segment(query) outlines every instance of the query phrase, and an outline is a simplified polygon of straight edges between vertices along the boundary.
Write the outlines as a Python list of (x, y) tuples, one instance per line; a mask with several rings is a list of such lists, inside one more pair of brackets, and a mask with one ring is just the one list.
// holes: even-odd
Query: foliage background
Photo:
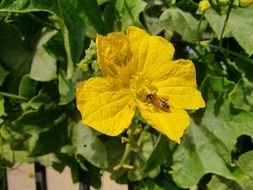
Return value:
[[(96, 0), (0, 0), (0, 155), (0, 173), (17, 163), (31, 163), (38, 162), (46, 166), (51, 166), (60, 172), (66, 166), (71, 167), (73, 182), (77, 181), (78, 166), (89, 172), (91, 185), (97, 188), (101, 185), (101, 170), (111, 171), (111, 177), (119, 183), (133, 181), (136, 189), (168, 189), (173, 190), (194, 188), (203, 189), (215, 189), (248, 190), (253, 188), (253, 146), (252, 142), (253, 132), (253, 58), (253, 18), (253, 5), (247, 6), (240, 1), (233, 0), (221, 1), (210, 1), (211, 7), (197, 15), (198, 1), (187, 0)], [(198, 84), (206, 103), (206, 108), (190, 113), (192, 120), (179, 146), (150, 128), (138, 116), (134, 119), (129, 130), (120, 137), (107, 137), (79, 123), (80, 116), (75, 106), (75, 87), (78, 82), (93, 76), (100, 75), (93, 42), (97, 33), (104, 35), (113, 31), (124, 31), (130, 24), (144, 28), (153, 35), (160, 35), (172, 42), (176, 49), (175, 58), (191, 58), (196, 66)], [(117, 169), (118, 163), (121, 167)]]

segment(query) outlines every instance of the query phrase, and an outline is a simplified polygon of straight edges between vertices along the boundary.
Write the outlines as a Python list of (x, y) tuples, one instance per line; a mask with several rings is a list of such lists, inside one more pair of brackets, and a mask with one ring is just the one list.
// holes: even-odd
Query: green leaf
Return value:
[(98, 168), (92, 165), (93, 164), (88, 164), (89, 177), (89, 181), (91, 186), (97, 189), (101, 189), (102, 181), (102, 173), (100, 169), (101, 168)]
[(211, 180), (208, 184), (207, 187), (212, 190), (212, 189), (219, 190), (244, 190), (243, 188), (234, 181), (227, 179), (223, 177), (212, 176)]
[(64, 45), (63, 36), (61, 32), (57, 32), (56, 34), (49, 39), (47, 43), (43, 46), (48, 53), (53, 56), (61, 63), (67, 62), (66, 61), (66, 52), (64, 48)]
[(44, 28), (42, 32), (41, 38), (39, 40), (37, 44), (31, 67), (30, 76), (33, 79), (39, 81), (49, 81), (55, 79), (56, 79), (57, 75), (56, 71), (57, 73), (56, 59), (47, 53), (43, 46), (50, 38), (56, 34), (56, 31), (54, 30), (52, 31), (48, 31), (48, 30)]
[[(39, 93), (35, 96), (28, 102), (27, 103), (27, 108), (29, 108), (32, 110), (37, 110), (41, 108), (42, 107), (46, 107), (46, 106), (50, 107), (51, 106), (56, 107), (57, 103), (59, 99), (59, 95), (56, 89), (57, 89), (57, 85), (53, 82), (52, 83), (48, 83), (40, 89)], [(48, 105), (45, 105), (46, 104)]]
[(77, 163), (75, 158), (68, 152), (67, 154), (60, 152), (56, 154), (58, 159), (61, 161), (58, 163), (53, 163), (52, 167), (59, 172), (63, 171), (64, 167), (67, 166), (69, 167), (71, 171), (71, 175), (73, 183), (76, 183), (80, 181), (79, 175), (80, 171), (80, 167), (78, 163)]
[(151, 179), (147, 179), (142, 181), (134, 188), (137, 190), (164, 190), (164, 187), (161, 187), (152, 180)]
[(25, 75), (24, 75), (20, 83), (19, 88), (19, 95), (27, 98), (31, 98), (35, 95), (36, 91), (37, 83), (36, 81), (32, 80), (28, 74), (27, 74)]
[(0, 67), (0, 85), (1, 87), (6, 77), (9, 73), (9, 71), (6, 71), (2, 66), (1, 64)]
[[(159, 135), (159, 136), (151, 154), (145, 164), (144, 169), (143, 167), (143, 172), (145, 173), (154, 169), (158, 166), (160, 166), (166, 160), (168, 151), (168, 140), (165, 136)], [(158, 160), (157, 155), (159, 155), (159, 159)]]
[(105, 34), (107, 33), (107, 29), (104, 25), (104, 23), (102, 19), (102, 15), (100, 9), (96, 0), (80, 0), (76, 1), (74, 0), (75, 4), (74, 2), (76, 8), (79, 12), (80, 17), (81, 17), (85, 24), (86, 28), (85, 32), (88, 37), (95, 39), (97, 33), (101, 34)]
[(166, 10), (162, 13), (159, 19), (160, 19), (161, 24), (165, 29), (166, 30), (170, 31), (174, 31), (182, 36), (182, 40), (185, 41), (192, 43), (197, 41), (202, 34), (202, 33), (205, 29), (207, 25), (206, 21), (202, 21), (202, 23), (199, 29), (198, 30), (199, 25), (199, 21), (193, 17), (190, 13), (185, 12), (178, 8), (173, 7)]
[[(219, 15), (214, 9), (210, 8), (205, 11), (205, 15), (204, 15), (208, 22), (210, 26), (214, 31), (216, 34), (218, 38), (219, 40), (221, 35), (222, 30), (225, 20), (225, 15)], [(229, 30), (228, 24), (223, 34), (223, 37), (226, 36), (230, 33), (230, 28)]]
[[(3, 96), (0, 95), (0, 117), (6, 115), (5, 110), (4, 104), (4, 100)], [(1, 121), (0, 123), (1, 125)]]
[[(30, 138), (30, 140), (29, 144), (31, 145), (31, 143), (34, 145), (31, 150), (29, 156), (39, 156), (55, 152), (61, 148), (65, 143), (66, 145), (68, 134), (68, 125), (70, 121), (68, 120), (67, 115), (61, 113), (59, 108), (54, 110), (52, 109), (44, 110), (43, 109), (36, 112), (32, 112), (23, 116), (22, 120), (19, 120), (18, 124), (17, 122), (16, 124), (20, 126), (24, 125), (23, 129), (30, 129), (31, 132), (31, 128), (36, 128), (32, 134), (34, 136)], [(47, 128), (41, 129), (44, 126), (45, 127)], [(57, 139), (57, 142), (54, 141)], [(51, 113), (50, 115), (48, 114)], [(43, 125), (41, 124), (44, 123)]]
[(126, 30), (128, 26), (133, 25), (141, 27), (142, 25), (139, 20), (139, 15), (144, 9), (146, 5), (146, 2), (137, 0), (116, 0), (108, 3), (103, 14), (105, 19), (105, 23), (110, 29), (110, 31), (115, 31), (113, 30), (120, 31), (124, 31)]
[(111, 168), (106, 168), (110, 170), (110, 172), (113, 172), (113, 167), (120, 163), (121, 158), (124, 152), (125, 144), (124, 145), (121, 141), (121, 139), (118, 135), (118, 137), (112, 138), (109, 140), (105, 142), (105, 145), (108, 156), (108, 166)]
[(118, 14), (115, 6), (115, 3), (111, 1), (109, 1), (106, 5), (102, 16), (103, 16), (105, 22), (104, 22), (106, 29), (107, 27), (109, 31), (115, 31), (113, 30), (118, 31), (121, 26), (119, 18), (118, 19), (117, 14)]
[(176, 186), (172, 184), (168, 178), (163, 175), (165, 174), (160, 174), (156, 179), (146, 178), (136, 183), (138, 184), (134, 186), (134, 189), (139, 190), (166, 190), (164, 189), (173, 190), (179, 190)]
[(85, 79), (85, 75), (84, 74), (81, 70), (77, 69), (76, 69), (72, 78), (69, 80), (66, 79), (63, 71), (60, 71), (59, 76), (58, 74), (58, 79), (59, 83), (58, 88), (60, 95), (60, 100), (59, 104), (62, 105), (64, 105), (75, 99), (75, 97), (76, 85), (80, 82)]
[(233, 35), (237, 41), (248, 54), (251, 55), (253, 54), (253, 38), (252, 34), (253, 28), (253, 20), (251, 19), (250, 19), (253, 13), (253, 6), (250, 6), (246, 8), (239, 8), (234, 10), (236, 11), (231, 12), (231, 17), (229, 20), (229, 24), (228, 29), (229, 27)]
[(234, 107), (238, 109), (242, 109), (246, 111), (252, 112), (253, 108), (253, 98), (252, 100), (253, 94), (253, 84), (245, 78), (242, 78), (235, 87), (233, 91), (230, 93), (229, 98), (232, 103), (233, 103)]
[(68, 65), (67, 70), (67, 78), (71, 78), (74, 72), (74, 67), (73, 62), (78, 62), (79, 59), (82, 52), (83, 47), (84, 35), (84, 26), (83, 22), (79, 16), (77, 10), (73, 6), (69, 0), (54, 1), (54, 0), (35, 1), (19, 0), (3, 0), (0, 5), (0, 12), (6, 11), (9, 12), (21, 12), (19, 13), (36, 12), (41, 11), (50, 13), (52, 15), (51, 19), (57, 23), (61, 30), (63, 34), (64, 44), (67, 56)]
[(163, 29), (164, 31), (164, 27), (161, 23), (159, 19), (159, 17), (162, 11), (163, 7), (161, 4), (156, 4), (155, 2), (153, 3), (149, 3), (146, 7), (144, 11), (144, 15), (145, 23), (147, 26), (147, 27), (151, 34), (156, 35), (162, 32)]
[(248, 152), (247, 152), (239, 157), (238, 164), (238, 165), (242, 170), (244, 172), (250, 177), (253, 178), (253, 152), (252, 150)]
[(59, 161), (55, 154), (49, 154), (42, 156), (34, 157), (30, 157), (28, 153), (28, 152), (20, 150), (12, 150), (9, 143), (6, 141), (2, 139), (3, 144), (4, 143), (1, 147), (1, 151), (2, 150), (0, 154), (1, 156), (1, 163), (6, 162), (8, 163), (9, 167), (12, 167), (14, 164), (19, 163), (33, 163), (37, 162), (41, 164), (46, 166), (50, 166), (54, 163), (59, 162)]
[(54, 91), (57, 85), (53, 83), (47, 85), (47, 86), (41, 89), (38, 95), (33, 98), (27, 103), (25, 112), (17, 119), (11, 122), (5, 122), (2, 129), (3, 134), (10, 143), (13, 150), (24, 150), (28, 152), (29, 156), (39, 156), (53, 152), (57, 151), (62, 146), (66, 143), (69, 135), (69, 131), (68, 127), (70, 120), (62, 109), (63, 108), (59, 107), (55, 101), (57, 99), (57, 95)]
[(32, 51), (25, 47), (23, 43), (22, 42), (20, 33), (18, 29), (14, 26), (10, 24), (0, 23), (0, 58), (8, 71), (10, 72), (8, 77), (6, 79), (6, 92), (14, 93), (15, 94), (18, 90), (18, 86), (24, 74), (28, 73), (29, 71), (31, 62), (33, 55)]
[(244, 135), (253, 136), (253, 116), (251, 113), (233, 108), (228, 99), (228, 94), (234, 87), (235, 84), (223, 78), (213, 77), (208, 76), (202, 87), (202, 92), (206, 101), (206, 107), (204, 111), (197, 112), (194, 116), (194, 122), (192, 121), (191, 125), (183, 139), (182, 144), (181, 143), (173, 156), (173, 178), (180, 187), (188, 188), (198, 183), (202, 176), (208, 173), (212, 173), (223, 176), (229, 179), (237, 180), (242, 178), (244, 174), (239, 171), (239, 168), (234, 166), (231, 162), (231, 153), (238, 137)]
[[(251, 19), (250, 19), (253, 13), (253, 6), (248, 6), (250, 7), (242, 8), (232, 9), (230, 15), (224, 34), (223, 38), (231, 32), (233, 36), (240, 45), (249, 55), (253, 55), (253, 38), (252, 34), (253, 28), (253, 20)], [(206, 12), (205, 16), (209, 23), (212, 28), (218, 36), (219, 39), (220, 37), (222, 28), (223, 28), (225, 17), (225, 15), (221, 16), (212, 9), (208, 9)]]
[(106, 150), (103, 144), (96, 135), (94, 131), (90, 128), (80, 123), (79, 123), (73, 128), (72, 135), (72, 142), (75, 149), (75, 156), (81, 165), (83, 161), (87, 160), (92, 164), (99, 168), (106, 168), (108, 163), (107, 162), (107, 155)]
[(101, 5), (106, 2), (111, 1), (109, 0), (97, 0), (98, 5)]
[(235, 181), (228, 179), (225, 178), (220, 176), (212, 176), (211, 180), (210, 181), (207, 185), (207, 186), (209, 189), (226, 190), (250, 190), (253, 186), (253, 182), (252, 178), (246, 177), (240, 180)]

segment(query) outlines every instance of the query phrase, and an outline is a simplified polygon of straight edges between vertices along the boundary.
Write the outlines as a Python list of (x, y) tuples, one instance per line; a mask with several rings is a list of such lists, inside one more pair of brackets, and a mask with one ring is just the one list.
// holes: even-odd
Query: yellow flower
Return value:
[(242, 7), (246, 7), (251, 5), (252, 3), (253, 5), (253, 0), (240, 0), (240, 6)]
[(203, 12), (211, 6), (208, 0), (201, 0), (198, 5), (197, 15), (198, 14), (203, 14)]
[[(126, 33), (120, 32), (111, 33), (106, 36), (97, 35), (96, 44), (97, 48), (98, 60), (103, 77), (94, 77), (80, 83), (77, 89), (77, 107), (80, 111), (82, 116), (82, 122), (100, 132), (111, 136), (115, 136), (123, 132), (130, 124), (135, 112), (138, 107), (143, 118), (154, 128), (171, 139), (179, 143), (185, 129), (189, 124), (190, 120), (188, 114), (184, 109), (196, 109), (206, 106), (199, 91), (196, 88), (195, 69), (193, 63), (189, 60), (181, 60), (172, 61), (174, 51), (174, 47), (167, 41), (161, 37), (155, 36), (151, 36), (143, 30), (136, 27), (129, 27)], [(150, 98), (151, 95), (162, 104), (157, 105)], [(169, 110), (163, 109), (162, 106), (169, 106)]]

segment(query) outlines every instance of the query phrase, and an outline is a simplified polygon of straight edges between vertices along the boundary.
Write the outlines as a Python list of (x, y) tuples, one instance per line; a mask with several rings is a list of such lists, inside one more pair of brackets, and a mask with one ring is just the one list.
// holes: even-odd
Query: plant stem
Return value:
[(137, 146), (140, 146), (143, 140), (144, 136), (146, 132), (149, 127), (149, 125), (146, 125), (143, 130), (139, 138), (138, 137)]
[(231, 11), (234, 0), (231, 0), (229, 4), (228, 10), (227, 11), (226, 16), (222, 29), (220, 36), (219, 42), (219, 46), (222, 47), (222, 40), (225, 30), (225, 29), (227, 25), (228, 21)]
[[(124, 151), (123, 156), (119, 164), (116, 165), (113, 169), (113, 170), (117, 170), (116, 171), (123, 167), (123, 168), (128, 169), (133, 169), (134, 167), (132, 165), (126, 164), (126, 161), (131, 151), (135, 151), (134, 150), (133, 146), (132, 148), (130, 143), (131, 142), (127, 143)], [(142, 131), (138, 139), (136, 144), (138, 145), (136, 146), (140, 146), (141, 145), (146, 132), (146, 131), (149, 127), (147, 124)], [(133, 127), (129, 129), (130, 131), (129, 140), (130, 138), (130, 142), (133, 137), (135, 129), (134, 127)]]
[(198, 44), (199, 44), (201, 39), (200, 40), (201, 37), (200, 30), (202, 22), (204, 18), (205, 10), (202, 15), (201, 13), (201, 16), (198, 24), (197, 31)]
[(234, 56), (251, 64), (253, 64), (253, 60), (242, 55), (233, 51), (226, 49), (222, 47), (210, 44), (208, 44), (208, 47), (219, 50), (221, 53), (226, 52), (229, 54)]
[(28, 100), (28, 98), (18, 95), (8, 93), (4, 92), (1, 92), (0, 90), (0, 95), (10, 98), (24, 100)]

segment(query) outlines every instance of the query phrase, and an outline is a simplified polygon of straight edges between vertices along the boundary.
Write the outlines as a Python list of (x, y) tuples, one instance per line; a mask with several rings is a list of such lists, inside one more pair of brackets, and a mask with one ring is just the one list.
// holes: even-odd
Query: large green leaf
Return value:
[(139, 20), (139, 15), (144, 9), (146, 5), (146, 2), (138, 0), (114, 0), (116, 1), (111, 1), (107, 4), (104, 12), (103, 15), (105, 19), (105, 23), (108, 28), (112, 31), (114, 30), (119, 31), (125, 31), (128, 26), (130, 25), (141, 26), (141, 24)]
[(43, 28), (42, 34), (41, 37), (38, 42), (37, 45), (33, 59), (31, 67), (30, 76), (33, 79), (39, 81), (49, 81), (57, 78), (57, 70), (56, 59), (50, 55), (48, 53), (43, 47), (46, 42), (53, 36), (57, 33), (53, 30), (51, 31), (46, 30), (46, 28)]
[(253, 182), (252, 178), (249, 178), (248, 176), (240, 180), (236, 181), (231, 180), (220, 176), (212, 176), (211, 180), (210, 181), (207, 185), (208, 188), (212, 190), (212, 189), (219, 190), (251, 190), (253, 186)]
[(252, 150), (248, 152), (247, 152), (239, 157), (238, 164), (238, 165), (249, 177), (253, 179), (253, 152)]
[(211, 181), (207, 184), (208, 188), (212, 190), (212, 189), (219, 190), (244, 190), (243, 187), (242, 187), (234, 181), (227, 179), (223, 177), (212, 176)]
[(59, 83), (58, 88), (60, 95), (60, 100), (59, 104), (63, 105), (66, 104), (75, 99), (75, 97), (76, 85), (80, 82), (85, 79), (85, 75), (84, 74), (81, 70), (77, 69), (76, 69), (73, 76), (70, 80), (66, 79), (63, 72), (61, 70), (58, 76), (58, 79)]
[(17, 93), (19, 83), (24, 74), (28, 73), (30, 68), (31, 62), (33, 55), (32, 51), (27, 48), (22, 42), (20, 33), (18, 29), (14, 26), (10, 24), (0, 23), (0, 59), (1, 59), (8, 70), (10, 72), (6, 79), (6, 91), (13, 93)]
[(63, 33), (64, 43), (65, 48), (67, 56), (68, 63), (67, 72), (67, 77), (70, 79), (74, 71), (74, 67), (73, 62), (76, 63), (79, 59), (82, 52), (83, 47), (84, 33), (84, 26), (83, 22), (79, 16), (77, 10), (73, 6), (70, 0), (56, 0), (58, 1), (51, 0), (46, 0), (42, 1), (36, 0), (32, 1), (22, 0), (3, 0), (0, 5), (0, 11), (17, 12), (25, 13), (30, 12), (35, 12), (42, 11), (50, 13), (53, 15), (52, 19), (57, 23)]
[(187, 133), (184, 137), (182, 142), (176, 151), (173, 156), (173, 177), (176, 183), (181, 187), (187, 188), (198, 183), (202, 176), (208, 173), (212, 173), (220, 175), (230, 179), (240, 179), (243, 175), (231, 162), (231, 153), (238, 137), (242, 135), (246, 135), (253, 136), (253, 115), (248, 112), (235, 109), (228, 100), (228, 94), (234, 86), (234, 83), (222, 78), (207, 77), (203, 85), (202, 89), (206, 102), (206, 107), (204, 111), (200, 111), (196, 113), (190, 127), (188, 129)]
[(153, 3), (150, 3), (146, 6), (144, 11), (143, 14), (145, 21), (145, 25), (146, 23), (147, 27), (151, 34), (156, 35), (162, 32), (163, 29), (164, 31), (164, 27), (160, 21), (159, 17), (161, 13), (164, 8), (164, 4), (157, 2), (156, 4), (155, 0)]
[(85, 167), (85, 163), (84, 165), (85, 160), (87, 160), (94, 165), (99, 168), (103, 168), (107, 167), (107, 153), (105, 148), (103, 144), (99, 139), (94, 131), (90, 128), (80, 123), (76, 124), (73, 125), (72, 132), (71, 143), (72, 145), (64, 147), (61, 151), (68, 153), (72, 152), (77, 160), (81, 165)]
[(199, 25), (199, 21), (195, 18), (193, 17), (191, 13), (185, 12), (178, 8), (172, 7), (174, 8), (169, 8), (163, 12), (159, 19), (161, 23), (161, 24), (169, 33), (174, 32), (175, 32), (181, 35), (183, 41), (194, 42), (196, 42), (201, 36), (204, 29), (206, 28), (207, 24), (204, 20), (201, 25)]
[(20, 96), (28, 98), (33, 98), (31, 97), (35, 96), (37, 85), (36, 81), (32, 80), (30, 76), (27, 74), (25, 75), (24, 75), (20, 83), (19, 88), (19, 94)]
[(252, 100), (253, 94), (253, 84), (245, 78), (243, 77), (238, 83), (235, 88), (231, 93), (229, 96), (230, 101), (233, 103), (234, 107), (238, 108), (236, 109), (242, 109), (251, 112), (253, 111), (253, 98)]
[(58, 96), (56, 92), (55, 94), (55, 89), (57, 89), (57, 84), (51, 83), (46, 86), (39, 91), (39, 94), (26, 103), (25, 110), (20, 117), (15, 120), (11, 122), (7, 121), (3, 124), (2, 133), (10, 144), (13, 150), (23, 150), (28, 152), (29, 156), (38, 156), (46, 154), (57, 151), (62, 146), (66, 143), (69, 135), (68, 130), (69, 119), (64, 111), (58, 106), (57, 102)]
[(24, 114), (17, 120), (11, 124), (9, 123), (5, 123), (2, 130), (3, 136), (5, 136), (10, 144), (13, 150), (22, 150), (27, 151), (30, 157), (38, 156), (47, 154), (53, 152), (57, 151), (66, 141), (68, 133), (67, 125), (68, 127), (68, 121), (66, 115), (62, 115), (59, 109), (54, 109), (47, 105), (47, 106), (35, 111), (29, 111)]
[[(240, 45), (249, 55), (253, 55), (253, 38), (252, 34), (253, 28), (253, 20), (248, 18), (251, 18), (253, 13), (253, 6), (250, 6), (246, 8), (242, 8), (232, 9), (231, 12), (223, 37), (225, 37), (228, 33), (232, 33), (232, 34)], [(212, 28), (218, 36), (220, 38), (225, 19), (225, 15), (222, 15), (222, 16), (217, 13), (212, 9), (208, 9), (206, 12), (205, 16), (209, 23)]]
[(78, 11), (80, 16), (83, 20), (85, 24), (86, 28), (85, 33), (91, 38), (95, 38), (96, 34), (96, 33), (103, 34), (107, 33), (109, 28), (105, 27), (104, 23), (102, 19), (102, 15), (99, 7), (96, 0), (81, 0), (75, 1), (77, 0), (72, 0), (74, 5)]

